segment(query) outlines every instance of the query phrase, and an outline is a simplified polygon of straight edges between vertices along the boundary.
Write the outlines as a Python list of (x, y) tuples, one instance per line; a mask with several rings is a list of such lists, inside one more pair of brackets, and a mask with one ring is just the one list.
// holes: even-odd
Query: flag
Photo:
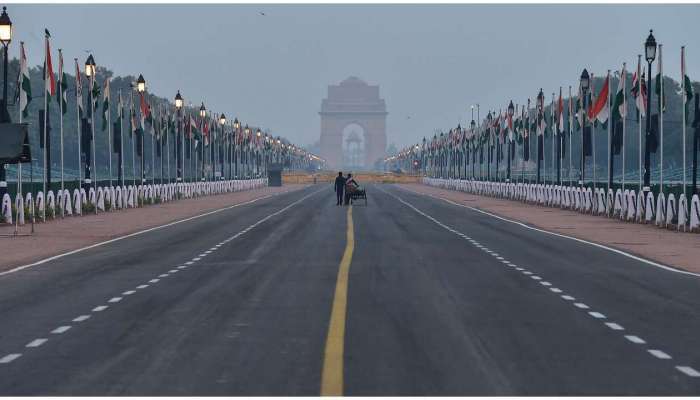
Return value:
[(564, 105), (562, 95), (562, 90), (560, 86), (560, 93), (557, 104), (557, 114), (558, 118), (557, 129), (560, 134), (565, 132), (564, 131)]
[(604, 82), (603, 86), (600, 91), (593, 106), (589, 110), (589, 120), (596, 120), (604, 124), (608, 119), (610, 112), (610, 106), (608, 101), (609, 93), (609, 83), (610, 79), (609, 75)]
[(120, 89), (118, 94), (117, 115), (117, 119), (116, 119), (114, 127), (115, 127), (115, 132), (121, 132), (121, 129), (123, 121), (124, 113), (123, 102), (121, 94), (121, 90)]
[(64, 70), (64, 65), (62, 53), (62, 49), (59, 49), (59, 66), (58, 77), (59, 81), (58, 85), (59, 95), (57, 98), (63, 114), (65, 115), (67, 112), (67, 77)]
[(81, 120), (84, 114), (82, 94), (82, 81), (81, 77), (80, 70), (77, 59), (75, 59), (75, 63), (76, 71), (75, 75), (76, 79), (76, 97), (78, 108), (78, 113)]
[[(642, 118), (646, 116), (646, 108), (647, 96), (645, 78), (644, 72), (641, 71), (641, 66), (638, 61), (637, 71), (633, 75), (632, 79), (632, 83), (631, 94), (635, 100), (635, 104), (639, 113), (641, 113)], [(641, 74), (641, 80), (639, 79)], [(641, 94), (640, 91), (640, 86), (641, 88)]]
[(659, 57), (658, 72), (655, 78), (655, 87), (654, 89), (658, 99), (658, 104), (660, 112), (665, 112), (666, 108), (666, 103), (665, 99), (666, 95), (663, 86), (663, 80), (662, 76), (663, 72), (663, 62), (662, 60), (663, 46), (659, 45)]
[(685, 107), (686, 123), (689, 121), (688, 106), (693, 98), (694, 95), (691, 81), (687, 73), (685, 65), (685, 49), (684, 45), (681, 49), (681, 73), (683, 81), (682, 87), (683, 93), (682, 92), (683, 99), (683, 103)]
[(109, 123), (108, 118), (109, 109), (110, 91), (110, 79), (106, 77), (104, 84), (103, 96), (102, 111), (102, 122), (103, 120), (102, 128), (103, 132), (105, 130), (108, 123)]
[(52, 96), (55, 95), (55, 87), (56, 87), (50, 51), (50, 45), (49, 40), (50, 36), (48, 30), (46, 30), (45, 43), (45, 53), (44, 72), (45, 90), (47, 98), (47, 105)]
[(29, 110), (29, 104), (32, 99), (30, 78), (23, 41), (21, 44), (20, 59), (20, 71), (18, 87), (20, 88), (19, 95), (19, 105), (21, 112), (23, 118), (28, 118)]
[(626, 73), (624, 63), (623, 66), (618, 83), (618, 87), (613, 101), (613, 121), (619, 121), (626, 116), (625, 88), (626, 82)]

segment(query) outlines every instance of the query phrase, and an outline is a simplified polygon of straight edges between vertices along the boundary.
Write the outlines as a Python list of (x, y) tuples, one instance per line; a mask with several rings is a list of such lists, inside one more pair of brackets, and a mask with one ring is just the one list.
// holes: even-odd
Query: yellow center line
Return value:
[(347, 240), (345, 250), (340, 263), (337, 279), (328, 332), (325, 347), (321, 381), (321, 396), (343, 396), (343, 371), (344, 347), (349, 269), (351, 264), (354, 248), (354, 232), (352, 214), (352, 206), (349, 206), (347, 214)]

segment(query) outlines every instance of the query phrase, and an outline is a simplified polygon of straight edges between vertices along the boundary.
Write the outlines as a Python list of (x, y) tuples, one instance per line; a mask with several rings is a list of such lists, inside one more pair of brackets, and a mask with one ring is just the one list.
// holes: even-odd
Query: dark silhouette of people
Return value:
[(351, 195), (359, 186), (359, 185), (354, 179), (350, 173), (349, 173), (346, 179), (345, 180), (345, 205), (347, 205), (352, 202), (351, 201)]
[(335, 180), (335, 184), (334, 186), (337, 198), (337, 203), (336, 205), (338, 206), (343, 204), (343, 198), (344, 190), (346, 182), (346, 179), (343, 177), (342, 172), (339, 172), (338, 175)]

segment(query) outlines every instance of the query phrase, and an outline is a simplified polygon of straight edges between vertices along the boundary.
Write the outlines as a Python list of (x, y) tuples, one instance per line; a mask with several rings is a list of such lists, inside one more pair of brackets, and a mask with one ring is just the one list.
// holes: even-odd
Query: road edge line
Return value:
[(183, 223), (241, 206), (251, 204), (256, 202), (283, 194), (295, 192), (297, 190), (288, 190), (286, 191), (270, 194), (240, 203), (235, 204), (189, 217), (128, 234), (69, 251), (45, 258), (35, 262), (15, 267), (6, 271), (0, 272), (0, 277), (14, 273), (52, 261), (71, 255), (129, 238)]
[(419, 192), (398, 186), (395, 186), (399, 189), (418, 195), (425, 196), (444, 201), (450, 204), (461, 207), (511, 223), (534, 231), (572, 240), (613, 252), (618, 254), (647, 264), (667, 271), (696, 277), (700, 277), (700, 274), (681, 269), (663, 264), (629, 253), (625, 251), (583, 239), (534, 227), (520, 221), (514, 220), (486, 211), (473, 207), (458, 203), (442, 197)]

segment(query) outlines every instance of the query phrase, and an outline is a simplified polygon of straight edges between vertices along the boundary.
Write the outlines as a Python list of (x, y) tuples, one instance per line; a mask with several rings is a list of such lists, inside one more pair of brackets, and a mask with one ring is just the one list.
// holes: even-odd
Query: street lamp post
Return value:
[[(541, 169), (542, 159), (544, 148), (544, 132), (540, 135), (538, 131), (537, 137), (537, 147), (538, 145), (537, 154), (537, 184), (541, 183)], [(537, 97), (537, 118), (538, 130), (541, 125), (541, 119), (544, 118), (544, 94), (541, 88)]]
[[(511, 176), (511, 150), (510, 135), (513, 132), (509, 132), (509, 134), (507, 137), (508, 154), (507, 167), (507, 177), (506, 182), (510, 182)], [(512, 100), (511, 100), (508, 107), (509, 122), (508, 127), (509, 130), (512, 129), (510, 123), (514, 114), (514, 106)]]
[[(144, 142), (145, 131), (142, 131), (140, 141), (141, 139), (141, 180), (142, 184), (146, 184), (145, 171), (145, 140)], [(146, 89), (146, 83), (144, 77), (140, 74), (137, 80), (137, 90), (139, 94), (143, 97)], [(140, 117), (145, 118), (145, 116), (143, 115)], [(141, 112), (143, 113), (143, 109)]]
[[(249, 168), (248, 164), (249, 164), (248, 154), (247, 149), (243, 148), (245, 149), (242, 149), (245, 153), (243, 168), (243, 174), (246, 179), (248, 178)], [(250, 129), (246, 123), (244, 130), (244, 138), (245, 142), (249, 141), (250, 139)], [(247, 148), (249, 145), (249, 143), (244, 143)]]
[(238, 179), (238, 169), (239, 155), (236, 151), (240, 152), (237, 145), (236, 141), (238, 140), (239, 135), (240, 123), (236, 117), (233, 124), (234, 130), (234, 140), (232, 144), (233, 148), (232, 152), (234, 157), (233, 156), (234, 177)]
[[(470, 146), (471, 156), (472, 176), (472, 180), (476, 179), (475, 178), (475, 169), (476, 153), (476, 149), (473, 143), (476, 137), (475, 129), (476, 127), (476, 123), (474, 119), (473, 118), (473, 111), (472, 113), (472, 119), (470, 123), (471, 133)], [(473, 110), (473, 106), (472, 109)]]
[[(225, 138), (225, 128), (226, 118), (224, 114), (222, 113), (219, 118), (220, 128), (220, 133), (221, 137), (219, 139), (219, 143), (223, 143), (223, 139)], [(220, 175), (219, 180), (223, 179), (225, 174), (224, 167), (225, 169), (225, 163), (223, 155), (220, 151), (220, 147), (217, 147), (217, 154), (220, 158), (219, 163), (220, 161)]]
[[(647, 113), (646, 128), (645, 147), (644, 170), (644, 184), (643, 191), (647, 192), (650, 191), (650, 149), (651, 127), (651, 95), (647, 92)], [(652, 64), (655, 59), (657, 44), (651, 29), (649, 35), (647, 38), (645, 44), (645, 57), (648, 64), (647, 89), (651, 88), (651, 84)]]
[(184, 103), (182, 97), (178, 89), (178, 91), (175, 97), (175, 104), (177, 115), (177, 138), (176, 143), (177, 151), (177, 161), (176, 159), (177, 167), (176, 166), (177, 177), (176, 178), (177, 182), (181, 182), (183, 175), (182, 165), (184, 148), (183, 143), (181, 132), (181, 110)]
[(579, 185), (583, 186), (585, 183), (585, 138), (586, 120), (587, 94), (590, 84), (590, 77), (588, 72), (585, 68), (582, 73), (580, 78), (581, 96), (583, 97), (582, 102), (583, 108), (582, 112), (583, 114), (581, 119), (582, 123), (581, 150), (581, 168)]
[[(85, 74), (88, 78), (89, 92), (89, 111), (92, 142), (92, 168), (91, 170), (87, 159), (86, 161), (86, 184), (90, 185), (90, 172), (92, 171), (92, 183), (96, 196), (97, 186), (96, 156), (95, 125), (94, 92), (93, 87), (94, 87), (96, 76), (96, 64), (91, 53), (85, 63)], [(97, 208), (95, 203), (95, 211), (97, 214)]]
[(260, 175), (260, 170), (259, 149), (259, 143), (261, 139), (262, 134), (260, 129), (257, 129), (256, 136), (257, 136), (255, 149), (256, 147), (255, 155), (256, 171), (256, 175)]
[(203, 101), (199, 110), (200, 121), (200, 125), (202, 130), (202, 143), (200, 147), (201, 159), (202, 166), (201, 171), (201, 181), (205, 181), (205, 173), (204, 169), (205, 165), (204, 140), (204, 134), (203, 130), (204, 126), (204, 119), (206, 116), (206, 109)]
[[(3, 48), (3, 89), (2, 108), (0, 116), (0, 122), (6, 123), (11, 122), (8, 109), (8, 97), (7, 93), (8, 77), (8, 48), (12, 38), (12, 23), (6, 11), (6, 7), (4, 7), (1, 15), (0, 13), (0, 42), (2, 42)], [(6, 170), (4, 162), (0, 166), (0, 201), (7, 192)]]
[(487, 181), (491, 181), (491, 173), (490, 175), (492, 158), (491, 137), (492, 120), (493, 118), (491, 113), (490, 110), (487, 116), (487, 127), (488, 131), (487, 135), (488, 141), (488, 151), (487, 174)]

